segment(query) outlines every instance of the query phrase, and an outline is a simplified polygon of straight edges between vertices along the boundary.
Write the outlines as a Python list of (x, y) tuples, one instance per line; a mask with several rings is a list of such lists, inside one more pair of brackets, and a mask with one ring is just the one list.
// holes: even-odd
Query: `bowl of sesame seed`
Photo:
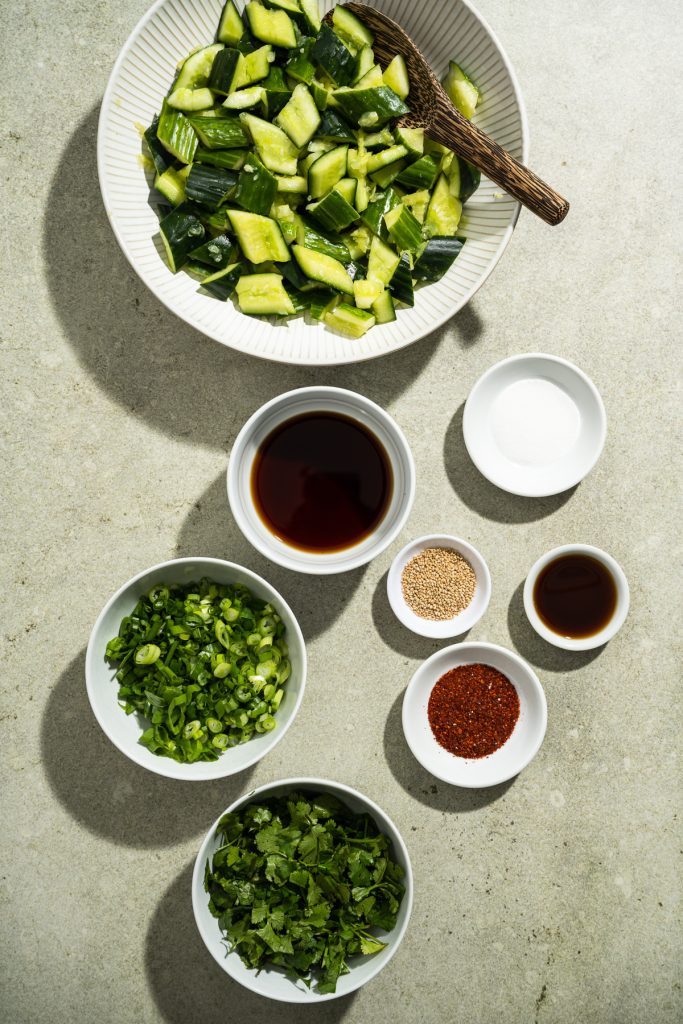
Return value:
[(491, 578), (487, 563), (479, 551), (463, 539), (444, 534), (429, 534), (412, 541), (403, 548), (393, 560), (387, 579), (388, 599), (393, 611), (404, 626), (416, 634), (435, 639), (453, 638), (469, 631), (481, 618), (487, 610), (491, 594)]

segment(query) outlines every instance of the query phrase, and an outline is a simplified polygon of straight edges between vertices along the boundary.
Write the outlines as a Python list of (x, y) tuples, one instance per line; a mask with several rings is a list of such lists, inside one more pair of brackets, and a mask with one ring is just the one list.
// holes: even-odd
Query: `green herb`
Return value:
[(236, 950), (247, 967), (260, 969), (270, 963), (280, 966), (309, 985), (315, 979), (320, 994), (334, 992), (339, 976), (348, 973), (350, 957), (375, 953), (386, 947), (374, 930), (392, 931), (404, 892), (402, 867), (392, 859), (391, 843), (368, 814), (355, 814), (332, 795), (294, 792), (282, 797), (265, 799), (224, 815), (216, 832), (222, 844), (205, 867), (205, 889), (210, 894), (209, 908), (224, 932), (228, 951)]
[(117, 637), (107, 643), (106, 659), (118, 665), (119, 698), (127, 714), (138, 712), (152, 724), (139, 740), (154, 753), (187, 763), (216, 760), (222, 751), (251, 739), (256, 734), (271, 731), (276, 725), (275, 715), (283, 697), (283, 686), (291, 672), (283, 622), (273, 607), (254, 596), (244, 584), (222, 585), (204, 579), (183, 586), (158, 584), (142, 597), (131, 614), (122, 620)]

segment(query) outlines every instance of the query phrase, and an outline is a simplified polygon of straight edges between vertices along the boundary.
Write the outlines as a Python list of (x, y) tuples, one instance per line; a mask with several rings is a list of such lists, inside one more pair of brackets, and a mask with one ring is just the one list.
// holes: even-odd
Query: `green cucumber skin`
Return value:
[(171, 271), (176, 272), (188, 261), (191, 252), (197, 248), (197, 244), (205, 237), (205, 229), (198, 216), (194, 207), (188, 203), (184, 203), (170, 212), (160, 221), (160, 229), (168, 255)]
[(293, 260), (287, 263), (277, 263), (275, 264), (282, 276), (298, 291), (310, 285), (310, 281), (300, 268), (296, 261)]
[(385, 193), (368, 205), (366, 209), (360, 216), (361, 221), (375, 234), (379, 236), (383, 241), (387, 241), (389, 234), (384, 221), (384, 215), (391, 209), (400, 204), (401, 200), (397, 192), (390, 187)]
[(373, 112), (379, 116), (375, 126), (378, 128), (393, 118), (409, 113), (409, 108), (389, 87), (383, 86), (377, 88), (341, 90), (337, 89), (333, 94), (343, 114), (351, 121), (358, 124), (359, 119), (364, 113)]
[(459, 199), (464, 203), (470, 198), (479, 187), (481, 180), (481, 171), (463, 159), (456, 157), (459, 161), (460, 169), (461, 183)]
[(427, 154), (406, 167), (398, 174), (396, 179), (397, 183), (412, 191), (418, 191), (424, 189), (431, 189), (437, 177), (439, 169), (437, 163)]
[(246, 273), (247, 269), (245, 263), (239, 262), (230, 270), (225, 274), (213, 281), (205, 282), (201, 282), (201, 287), (208, 291), (211, 295), (220, 300), (225, 301), (233, 294), (238, 280)]
[(312, 250), (331, 257), (346, 265), (352, 262), (350, 253), (343, 241), (332, 239), (322, 234), (314, 227), (304, 222), (303, 233), (301, 241), (305, 248)]
[(268, 111), (268, 117), (272, 120), (280, 111), (288, 101), (291, 95), (291, 90), (285, 80), (283, 69), (272, 65), (268, 77), (261, 83), (266, 93), (266, 99)]
[(389, 229), (389, 235), (398, 251), (416, 251), (424, 241), (420, 223), (406, 206), (402, 206), (399, 217)]
[(413, 270), (414, 277), (419, 281), (434, 282), (440, 280), (450, 268), (462, 249), (465, 242), (463, 238), (448, 236), (434, 236), (429, 239), (425, 248), (417, 261)]
[(327, 24), (323, 24), (311, 52), (311, 60), (325, 71), (337, 86), (348, 86), (354, 81), (357, 71), (357, 59)]
[(347, 123), (332, 110), (326, 109), (321, 113), (321, 122), (315, 136), (327, 140), (355, 144), (356, 138), (352, 129)]
[(237, 183), (238, 177), (235, 172), (223, 168), (197, 163), (192, 166), (185, 186), (188, 199), (207, 207), (212, 211), (217, 209), (226, 199)]
[(205, 242), (189, 254), (191, 259), (211, 267), (214, 271), (219, 270), (229, 265), (234, 255), (235, 249), (233, 241), (226, 235), (220, 235)]
[(275, 177), (254, 154), (250, 154), (240, 174), (233, 198), (236, 203), (249, 212), (267, 216), (273, 203), (278, 190), (277, 181)]
[(209, 149), (227, 149), (244, 147), (249, 145), (249, 141), (238, 117), (231, 116), (227, 117), (203, 117), (199, 115), (188, 119), (192, 127), (199, 138), (203, 146)]
[(157, 136), (157, 130), (159, 122), (159, 118), (156, 114), (151, 124), (144, 133), (144, 138), (157, 174), (163, 174), (167, 169), (173, 165), (174, 159), (162, 144)]
[(284, 69), (288, 75), (297, 81), (307, 85), (311, 84), (315, 75), (315, 66), (311, 61), (310, 56), (314, 43), (314, 39), (310, 38), (306, 38), (301, 41), (300, 47), (293, 51), (288, 51), (291, 55), (285, 64)]
[(247, 150), (234, 149), (228, 150), (210, 150), (198, 145), (194, 158), (194, 163), (202, 163), (217, 167), (221, 167), (232, 170), (239, 170), (244, 163), (247, 154)]
[(309, 213), (326, 229), (335, 233), (344, 230), (357, 220), (359, 215), (353, 206), (349, 204), (344, 197), (333, 189), (313, 208), (309, 207)]
[(411, 307), (414, 305), (414, 291), (410, 263), (407, 254), (403, 254), (397, 267), (389, 283), (389, 289), (395, 299)]
[(157, 126), (157, 138), (164, 148), (176, 158), (187, 164), (192, 162), (198, 143), (198, 138), (190, 119), (181, 112), (170, 107), (165, 99)]
[(228, 95), (234, 88), (236, 72), (242, 58), (241, 54), (237, 49), (227, 48), (219, 52), (214, 59), (209, 80), (209, 88), (223, 95)]

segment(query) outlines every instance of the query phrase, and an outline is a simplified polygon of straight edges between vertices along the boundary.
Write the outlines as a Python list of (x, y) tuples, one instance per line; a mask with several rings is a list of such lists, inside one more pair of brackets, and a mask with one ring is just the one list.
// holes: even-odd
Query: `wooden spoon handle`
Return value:
[(445, 94), (439, 98), (437, 109), (431, 122), (425, 129), (425, 134), (435, 141), (455, 151), (486, 174), (490, 179), (550, 225), (557, 225), (564, 219), (569, 209), (569, 203), (531, 170), (519, 162), (493, 140), (457, 111)]

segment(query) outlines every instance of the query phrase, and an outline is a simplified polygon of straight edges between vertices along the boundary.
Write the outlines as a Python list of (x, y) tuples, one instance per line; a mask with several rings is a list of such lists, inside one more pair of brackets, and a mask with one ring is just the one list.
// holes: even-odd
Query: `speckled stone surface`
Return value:
[[(124, 261), (104, 216), (94, 167), (98, 106), (115, 56), (147, 3), (3, 3), (4, 60), (0, 64), (3, 287), (0, 299), (2, 390), (2, 801), (1, 1018), (11, 1024), (167, 1024), (300, 1021), (300, 1011), (262, 1001), (233, 984), (206, 953), (194, 927), (189, 896), (190, 867), (201, 838), (215, 816), (248, 785), (302, 772), (344, 780), (380, 802), (402, 830), (413, 860), (417, 896), (408, 935), (390, 967), (357, 996), (309, 1011), (310, 1021), (545, 1024), (670, 1024), (681, 1019), (680, 766), (680, 652), (673, 649), (680, 568), (676, 473), (680, 323), (675, 322), (676, 260), (680, 260), (679, 151), (671, 147), (677, 4), (481, 1), (518, 71), (528, 108), (533, 165), (573, 201), (565, 225), (551, 230), (524, 213), (501, 265), (474, 301), (443, 330), (387, 361), (320, 372), (255, 363), (204, 339), (162, 309)], [(189, 786), (152, 777), (123, 758), (99, 731), (84, 694), (84, 650), (93, 620), (112, 591), (141, 568), (188, 552), (228, 557), (265, 574), (292, 602), (310, 646), (310, 681), (298, 719), (283, 742), (256, 770), (224, 782)], [(414, 512), (400, 541), (367, 569), (334, 579), (308, 579), (272, 567), (241, 538), (226, 506), (223, 481), (228, 449), (244, 419), (267, 397), (314, 381), (344, 385), (363, 392), (393, 412), (412, 443), (420, 477)], [(438, 529), (467, 537), (485, 553), (493, 574), (493, 602), (470, 637), (511, 645), (536, 667), (547, 693), (550, 725), (538, 758), (514, 783), (481, 793), (452, 790), (423, 772), (405, 747), (400, 724), (401, 695), (414, 669), (437, 645), (409, 635), (392, 617), (383, 590), (391, 556), (408, 537)], [(478, 374), (500, 358), (526, 349), (568, 356), (590, 374), (604, 396), (610, 424), (605, 452), (594, 472), (572, 493), (535, 503), (507, 496), (487, 484), (468, 462), (461, 436), (462, 404)], [(594, 543), (614, 553), (632, 583), (632, 610), (624, 631), (603, 651), (574, 657), (537, 640), (522, 615), (521, 588), (527, 569), (545, 549), (570, 539)]]

